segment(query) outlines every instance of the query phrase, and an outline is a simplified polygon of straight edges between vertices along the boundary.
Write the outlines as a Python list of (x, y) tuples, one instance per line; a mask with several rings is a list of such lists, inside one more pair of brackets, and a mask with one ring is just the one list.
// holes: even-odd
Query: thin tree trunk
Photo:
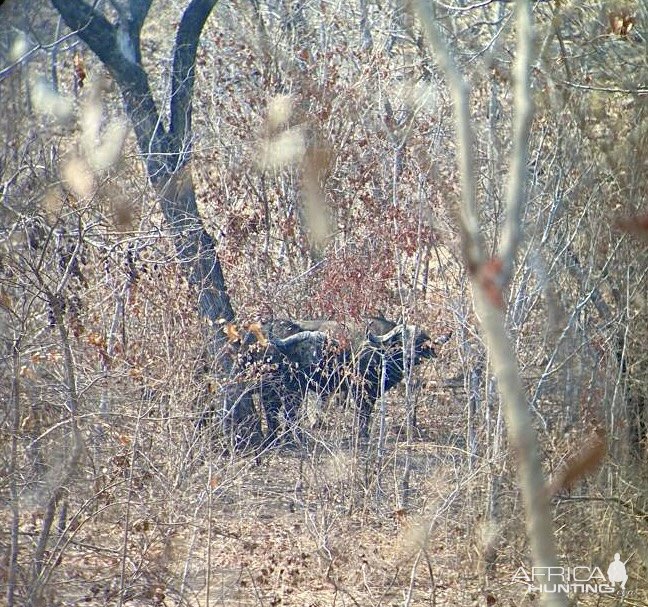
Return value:
[[(69, 2), (65, 0), (51, 0), (69, 27), (87, 44), (105, 65), (121, 89), (126, 112), (133, 126), (138, 145), (145, 160), (148, 176), (160, 200), (161, 208), (167, 224), (174, 236), (177, 255), (192, 285), (197, 289), (198, 305), (201, 315), (210, 321), (213, 331), (210, 354), (217, 357), (226, 376), (230, 373), (233, 363), (229, 351), (223, 348), (225, 341), (222, 325), (233, 321), (235, 317), (214, 240), (206, 229), (198, 209), (190, 162), (190, 153), (192, 102), (195, 77), (195, 59), (199, 40), (204, 26), (217, 0), (191, 0), (182, 17), (177, 32), (173, 58), (172, 87), (169, 99), (169, 124), (167, 129), (154, 100), (146, 72), (143, 68), (140, 45), (140, 32), (151, 5), (151, 0), (132, 1), (117, 6), (120, 12), (119, 25), (111, 23), (98, 9), (83, 2)], [(252, 400), (232, 397), (230, 388), (225, 387), (225, 408), (236, 407), (242, 410), (224, 412), (233, 418), (252, 419), (254, 415)]]
[(10, 478), (11, 511), (12, 513), (10, 530), (11, 544), (8, 568), (6, 597), (8, 607), (13, 607), (17, 578), (19, 539), (19, 530), (20, 516), (18, 500), (19, 496), (17, 480), (18, 468), (18, 438), (21, 422), (20, 381), (21, 350), (20, 335), (12, 343), (12, 368), (11, 399), (10, 404), (12, 412), (12, 430), (10, 464), (9, 474)]
[[(509, 436), (519, 464), (519, 480), (526, 510), (527, 530), (535, 566), (547, 568), (558, 566), (558, 561), (554, 541), (549, 495), (545, 485), (538, 445), (512, 341), (507, 332), (503, 291), (510, 281), (521, 234), (521, 220), (525, 197), (529, 130), (532, 112), (529, 79), (533, 38), (531, 8), (528, 0), (517, 0), (517, 55), (514, 70), (515, 83), (514, 96), (513, 142), (510, 171), (506, 191), (506, 217), (499, 249), (499, 258), (489, 259), (481, 232), (477, 207), (472, 124), (470, 112), (468, 85), (460, 73), (438, 29), (431, 5), (422, 1), (416, 2), (416, 11), (422, 23), (425, 36), (447, 78), (453, 99), (456, 121), (459, 164), (462, 191), (461, 218), (463, 248), (468, 270), (472, 278), (476, 312), (484, 334), (504, 408)], [(564, 593), (544, 593), (542, 597), (545, 605), (558, 607), (568, 604)], [(545, 568), (534, 580), (539, 584), (550, 582)]]

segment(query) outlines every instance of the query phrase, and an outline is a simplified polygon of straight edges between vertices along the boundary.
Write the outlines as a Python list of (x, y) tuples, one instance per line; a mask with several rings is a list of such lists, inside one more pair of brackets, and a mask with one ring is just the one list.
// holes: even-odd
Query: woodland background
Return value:
[[(395, 2), (236, 1), (219, 3), (206, 21), (197, 50), (191, 131), (185, 142), (200, 215), (213, 240), (238, 323), (269, 317), (355, 319), (378, 312), (420, 324), (432, 337), (453, 330), (453, 339), (386, 400), (387, 442), (384, 451), (348, 440), (350, 411), (331, 403), (326, 407), (303, 448), (271, 450), (260, 458), (227, 449), (227, 438), (198, 433), (195, 420), (226, 383), (212, 343), (222, 327), (199, 312), (198, 294), (161, 212), (158, 192), (112, 75), (47, 2), (8, 1), (0, 7), (0, 184), (0, 587), (10, 605), (534, 605), (539, 599), (511, 580), (519, 567), (531, 565), (514, 450), (510, 450), (497, 388), (474, 308), (470, 278), (461, 242), (455, 125), (448, 88), (408, 6)], [(527, 197), (520, 222), (524, 231), (512, 281), (504, 293), (507, 319), (538, 439), (544, 472), (554, 492), (551, 504), (559, 559), (565, 566), (598, 565), (605, 572), (616, 551), (628, 562), (628, 595), (572, 597), (573, 604), (648, 605), (647, 300), (647, 5), (645, 1), (578, 1), (534, 2), (535, 46), (530, 90), (535, 109), (529, 141)], [(509, 161), (515, 28), (511, 2), (435, 2), (437, 22), (471, 89), (479, 211), (486, 243), (499, 242)], [(154, 2), (141, 32), (141, 60), (163, 120), (167, 122), (175, 33), (187, 1)], [(98, 8), (115, 21), (121, 3), (98, 2)], [(416, 426), (404, 423), (410, 409), (416, 409)]]

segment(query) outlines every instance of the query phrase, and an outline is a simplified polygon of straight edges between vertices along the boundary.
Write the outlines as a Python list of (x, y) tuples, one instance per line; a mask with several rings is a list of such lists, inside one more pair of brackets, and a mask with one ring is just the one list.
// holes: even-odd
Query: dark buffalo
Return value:
[[(302, 391), (313, 390), (324, 396), (338, 392), (351, 395), (358, 408), (360, 434), (367, 436), (375, 402), (382, 391), (388, 391), (402, 381), (407, 369), (425, 360), (436, 356), (435, 345), (426, 333), (412, 325), (398, 324), (382, 318), (371, 318), (361, 335), (348, 334), (340, 324), (329, 321), (299, 321), (295, 323), (301, 330), (285, 337), (273, 337), (272, 342), (299, 370), (295, 377)], [(436, 343), (443, 343), (447, 338)]]
[[(307, 392), (312, 391), (323, 397), (338, 393), (350, 395), (358, 407), (359, 430), (362, 435), (368, 435), (370, 420), (376, 400), (383, 390), (388, 391), (402, 381), (406, 370), (436, 355), (434, 346), (446, 342), (449, 336), (433, 342), (427, 334), (414, 326), (389, 321), (383, 318), (371, 318), (365, 325), (348, 327), (336, 322), (324, 320), (274, 320), (253, 327), (241, 340), (236, 368), (238, 379), (243, 380), (229, 398), (225, 408), (234, 425), (246, 427), (249, 436), (250, 419), (242, 419), (253, 410), (252, 399), (254, 394), (258, 394), (265, 412), (267, 427), (266, 443), (275, 441), (279, 436), (283, 421), (288, 428), (294, 428), (299, 408)], [(260, 426), (257, 420), (252, 426), (255, 438), (260, 434)]]
[[(294, 334), (300, 331), (300, 326), (287, 320), (267, 325), (252, 324), (242, 335), (231, 325), (225, 328), (232, 349), (237, 355), (232, 369), (231, 380), (225, 389), (222, 409), (218, 413), (213, 407), (204, 412), (199, 421), (199, 426), (205, 426), (216, 413), (226, 435), (230, 437), (236, 448), (243, 448), (273, 442), (278, 438), (281, 422), (280, 411), (284, 413), (289, 426), (294, 426), (293, 422), (304, 394), (298, 367), (289, 357), (293, 349), (290, 344), (278, 349), (271, 334), (274, 327), (282, 335)], [(265, 411), (268, 431), (264, 442), (261, 427), (261, 421), (254, 401), (256, 397)]]

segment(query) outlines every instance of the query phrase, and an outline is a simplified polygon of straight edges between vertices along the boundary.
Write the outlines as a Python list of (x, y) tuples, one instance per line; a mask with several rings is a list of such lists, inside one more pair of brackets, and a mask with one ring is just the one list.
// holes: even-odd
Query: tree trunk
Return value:
[(144, 157), (149, 178), (160, 198), (161, 207), (168, 225), (174, 234), (178, 258), (185, 263), (190, 281), (198, 287), (200, 312), (212, 321), (232, 321), (235, 315), (227, 291), (221, 267), (212, 237), (206, 230), (197, 208), (194, 186), (190, 171), (188, 142), (190, 137), (195, 55), (202, 29), (217, 0), (192, 0), (183, 15), (177, 33), (174, 54), (169, 128), (166, 129), (153, 97), (147, 75), (141, 63), (140, 32), (152, 2), (133, 0), (121, 9), (119, 24), (113, 24), (102, 14), (84, 2), (71, 3), (64, 0), (52, 0), (53, 4), (68, 25), (95, 53), (111, 73), (121, 90), (127, 114), (133, 126), (140, 150)]
[(175, 236), (175, 242), (178, 259), (184, 264), (190, 283), (198, 288), (198, 302), (201, 315), (215, 323), (232, 322), (235, 316), (225, 285), (225, 280), (212, 237), (205, 229), (197, 207), (194, 185), (189, 165), (186, 165), (155, 181), (154, 186), (159, 197), (162, 210), (167, 224)]
[[(231, 371), (233, 363), (231, 356), (223, 348), (225, 338), (221, 324), (234, 321), (235, 316), (213, 238), (206, 230), (198, 209), (190, 162), (190, 138), (193, 90), (195, 77), (195, 57), (201, 32), (217, 0), (192, 0), (184, 12), (177, 30), (173, 59), (172, 88), (169, 98), (169, 123), (167, 129), (153, 97), (147, 74), (143, 67), (140, 46), (140, 32), (151, 5), (151, 0), (134, 0), (114, 6), (119, 9), (119, 20), (114, 24), (97, 8), (81, 1), (51, 0), (71, 30), (75, 31), (105, 65), (120, 88), (126, 112), (133, 126), (138, 144), (144, 159), (148, 176), (160, 200), (160, 205), (168, 227), (175, 237), (175, 249), (191, 283), (197, 289), (200, 314), (211, 322), (215, 329), (209, 355), (218, 356), (225, 374)], [(231, 388), (225, 387), (224, 416), (235, 419), (249, 419), (255, 417), (251, 399), (230, 398)], [(236, 403), (237, 411), (228, 411), (232, 402)]]

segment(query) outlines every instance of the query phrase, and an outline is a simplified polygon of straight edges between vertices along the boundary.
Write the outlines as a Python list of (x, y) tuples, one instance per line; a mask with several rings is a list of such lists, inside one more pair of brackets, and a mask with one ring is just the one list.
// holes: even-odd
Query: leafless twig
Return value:
[[(537, 441), (518, 367), (515, 350), (506, 330), (503, 290), (512, 273), (521, 232), (521, 211), (524, 201), (528, 137), (532, 114), (529, 77), (533, 38), (531, 7), (528, 1), (518, 0), (517, 5), (517, 30), (518, 40), (515, 70), (515, 100), (510, 174), (507, 186), (506, 207), (507, 212), (500, 249), (500, 259), (487, 260), (477, 212), (473, 145), (468, 86), (458, 69), (438, 28), (428, 3), (420, 1), (415, 4), (428, 43), (446, 76), (453, 98), (456, 123), (459, 163), (462, 190), (461, 219), (465, 260), (473, 282), (476, 310), (484, 333), (505, 411), (509, 434), (520, 464), (519, 477), (526, 508), (527, 529), (536, 566), (552, 567), (558, 564), (553, 538), (550, 504), (542, 471)], [(566, 605), (566, 597), (562, 594), (547, 594), (543, 597), (546, 605), (557, 606)]]

